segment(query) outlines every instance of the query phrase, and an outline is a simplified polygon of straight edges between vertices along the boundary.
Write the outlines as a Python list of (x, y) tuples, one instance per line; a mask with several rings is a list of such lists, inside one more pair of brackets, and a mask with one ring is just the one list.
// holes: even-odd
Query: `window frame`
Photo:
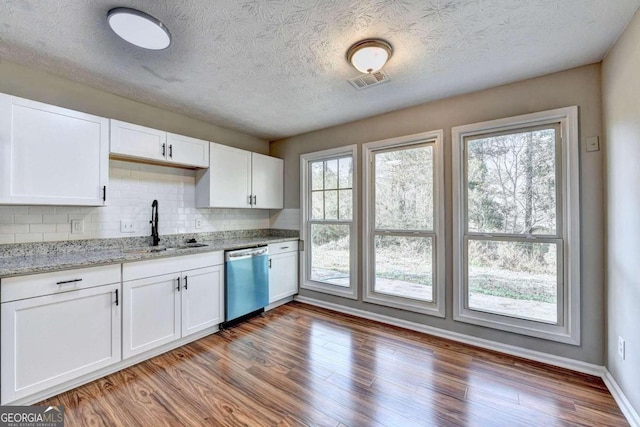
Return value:
[[(363, 240), (364, 290), (363, 301), (385, 306), (445, 318), (445, 285), (446, 269), (445, 237), (444, 160), (443, 146), (444, 130), (431, 131), (366, 143), (362, 147), (364, 168), (363, 169)], [(375, 172), (372, 165), (375, 153), (380, 152), (390, 151), (396, 148), (424, 145), (425, 143), (433, 146), (433, 227), (432, 231), (414, 235), (418, 236), (427, 235), (432, 236), (433, 245), (432, 249), (434, 277), (432, 288), (433, 301), (425, 301), (375, 292), (375, 209)], [(412, 232), (403, 232), (395, 230), (385, 235), (394, 236), (413, 236)]]
[[(301, 179), (300, 196), (300, 239), (303, 245), (300, 260), (300, 288), (356, 300), (358, 299), (358, 262), (357, 258), (358, 238), (358, 175), (357, 144), (303, 154), (300, 157), (300, 175)], [(332, 160), (352, 156), (352, 213), (350, 221), (340, 220), (315, 220), (311, 218), (312, 211), (311, 207), (312, 195), (310, 174), (311, 172), (310, 163), (320, 161)], [(350, 224), (350, 287), (344, 287), (316, 281), (310, 280), (311, 268), (311, 225), (316, 223), (337, 224)]]
[[(573, 345), (580, 345), (580, 240), (579, 149), (578, 106), (567, 107), (466, 125), (452, 128), (453, 202), (453, 318), (458, 321)], [(556, 235), (529, 236), (531, 242), (558, 242), (558, 264), (559, 284), (563, 287), (558, 299), (558, 323), (554, 324), (471, 309), (468, 304), (467, 259), (469, 238), (482, 240), (485, 233), (467, 232), (466, 140), (469, 137), (502, 132), (512, 132), (559, 123), (559, 154), (556, 166), (557, 192)], [(500, 238), (492, 236), (490, 240), (525, 241), (527, 235), (499, 234)]]

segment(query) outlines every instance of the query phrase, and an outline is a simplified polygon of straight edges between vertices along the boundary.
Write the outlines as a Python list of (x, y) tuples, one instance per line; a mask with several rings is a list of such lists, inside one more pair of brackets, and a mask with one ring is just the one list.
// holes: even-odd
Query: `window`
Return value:
[(301, 155), (301, 191), (302, 239), (305, 243), (302, 271), (303, 277), (301, 287), (308, 289), (355, 299), (357, 295), (356, 278), (356, 257), (357, 237), (354, 219), (356, 215), (356, 180), (356, 168), (355, 145), (336, 149)]
[(364, 144), (363, 148), (365, 167), (365, 202), (365, 301), (388, 306), (444, 317), (444, 237), (442, 159), (442, 130)]
[(577, 345), (580, 341), (579, 314), (579, 224), (577, 106), (453, 128), (454, 194), (454, 319), (466, 322)]

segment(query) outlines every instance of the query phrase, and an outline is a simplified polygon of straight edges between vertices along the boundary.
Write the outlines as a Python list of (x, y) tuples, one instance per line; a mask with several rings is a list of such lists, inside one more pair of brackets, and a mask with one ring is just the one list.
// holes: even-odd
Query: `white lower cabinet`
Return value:
[[(131, 263), (123, 265), (123, 358), (129, 358), (222, 323), (224, 312), (222, 251), (217, 253)], [(157, 276), (137, 278), (159, 273)]]
[(298, 242), (287, 242), (268, 245), (270, 258), (269, 263), (269, 302), (270, 304), (298, 293)]
[[(105, 274), (99, 268), (69, 271), (65, 279), (64, 273), (43, 274), (2, 280), (3, 300), (1, 308), (1, 404), (7, 404), (80, 377), (119, 362), (121, 358), (120, 265), (104, 267)], [(8, 301), (15, 295), (20, 295), (13, 290), (22, 290), (32, 282), (37, 286), (43, 286), (49, 279), (55, 292), (48, 295), (30, 295), (26, 298)], [(109, 281), (117, 277), (117, 283), (99, 285), (98, 277)], [(75, 283), (71, 290), (67, 287), (69, 283)], [(87, 280), (83, 283), (83, 272)]]
[(127, 358), (144, 352), (180, 338), (180, 294), (176, 292), (177, 280), (176, 275), (170, 274), (161, 276), (124, 282), (123, 289), (124, 308), (123, 313), (123, 357)]

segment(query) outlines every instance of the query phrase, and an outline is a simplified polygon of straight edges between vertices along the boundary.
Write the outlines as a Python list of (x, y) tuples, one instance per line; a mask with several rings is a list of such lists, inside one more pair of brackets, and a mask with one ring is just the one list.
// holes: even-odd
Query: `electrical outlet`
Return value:
[(120, 232), (123, 233), (131, 233), (135, 232), (134, 223), (132, 220), (121, 220), (120, 227)]
[(201, 229), (202, 227), (202, 219), (200, 218), (196, 218), (195, 221), (195, 228), (197, 229)]
[(618, 353), (621, 359), (624, 360), (625, 358), (625, 340), (621, 337), (619, 335), (618, 344)]
[(84, 233), (84, 221), (82, 220), (76, 219), (78, 220), (71, 220), (71, 234), (80, 234)]

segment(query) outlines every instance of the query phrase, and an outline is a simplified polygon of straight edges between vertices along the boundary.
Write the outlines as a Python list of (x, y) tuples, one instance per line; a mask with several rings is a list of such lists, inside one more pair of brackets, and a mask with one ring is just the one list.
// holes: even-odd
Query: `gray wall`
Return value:
[(268, 154), (269, 144), (266, 140), (220, 127), (106, 92), (47, 73), (6, 61), (0, 59), (0, 92), (104, 117), (116, 119), (171, 132), (215, 142), (265, 154)]
[[(610, 372), (636, 410), (640, 412), (640, 191), (638, 187), (640, 183), (640, 12), (639, 11), (603, 62), (602, 77), (604, 122), (606, 133), (606, 169), (607, 237), (606, 241), (607, 257), (607, 307), (608, 317), (606, 363)], [(617, 348), (619, 335), (626, 339), (626, 360), (619, 358)]]
[[(436, 129), (444, 129), (446, 212), (452, 212), (451, 182), (451, 127), (465, 124), (574, 105), (579, 105), (580, 134), (581, 142), (588, 136), (601, 136), (601, 115), (600, 64), (594, 64), (554, 74), (425, 104), (343, 125), (277, 141), (271, 143), (270, 154), (285, 159), (285, 208), (299, 208), (299, 155), (304, 153), (357, 143), (361, 143)], [(447, 253), (446, 307), (447, 318), (441, 319), (303, 290), (302, 295), (478, 337), (600, 365), (604, 363), (604, 342), (603, 199), (603, 176), (601, 152), (587, 153), (581, 148), (582, 272), (582, 345), (577, 347), (456, 322), (452, 318), (452, 217), (446, 217)], [(378, 102), (373, 87), (370, 91), (372, 102)]]

